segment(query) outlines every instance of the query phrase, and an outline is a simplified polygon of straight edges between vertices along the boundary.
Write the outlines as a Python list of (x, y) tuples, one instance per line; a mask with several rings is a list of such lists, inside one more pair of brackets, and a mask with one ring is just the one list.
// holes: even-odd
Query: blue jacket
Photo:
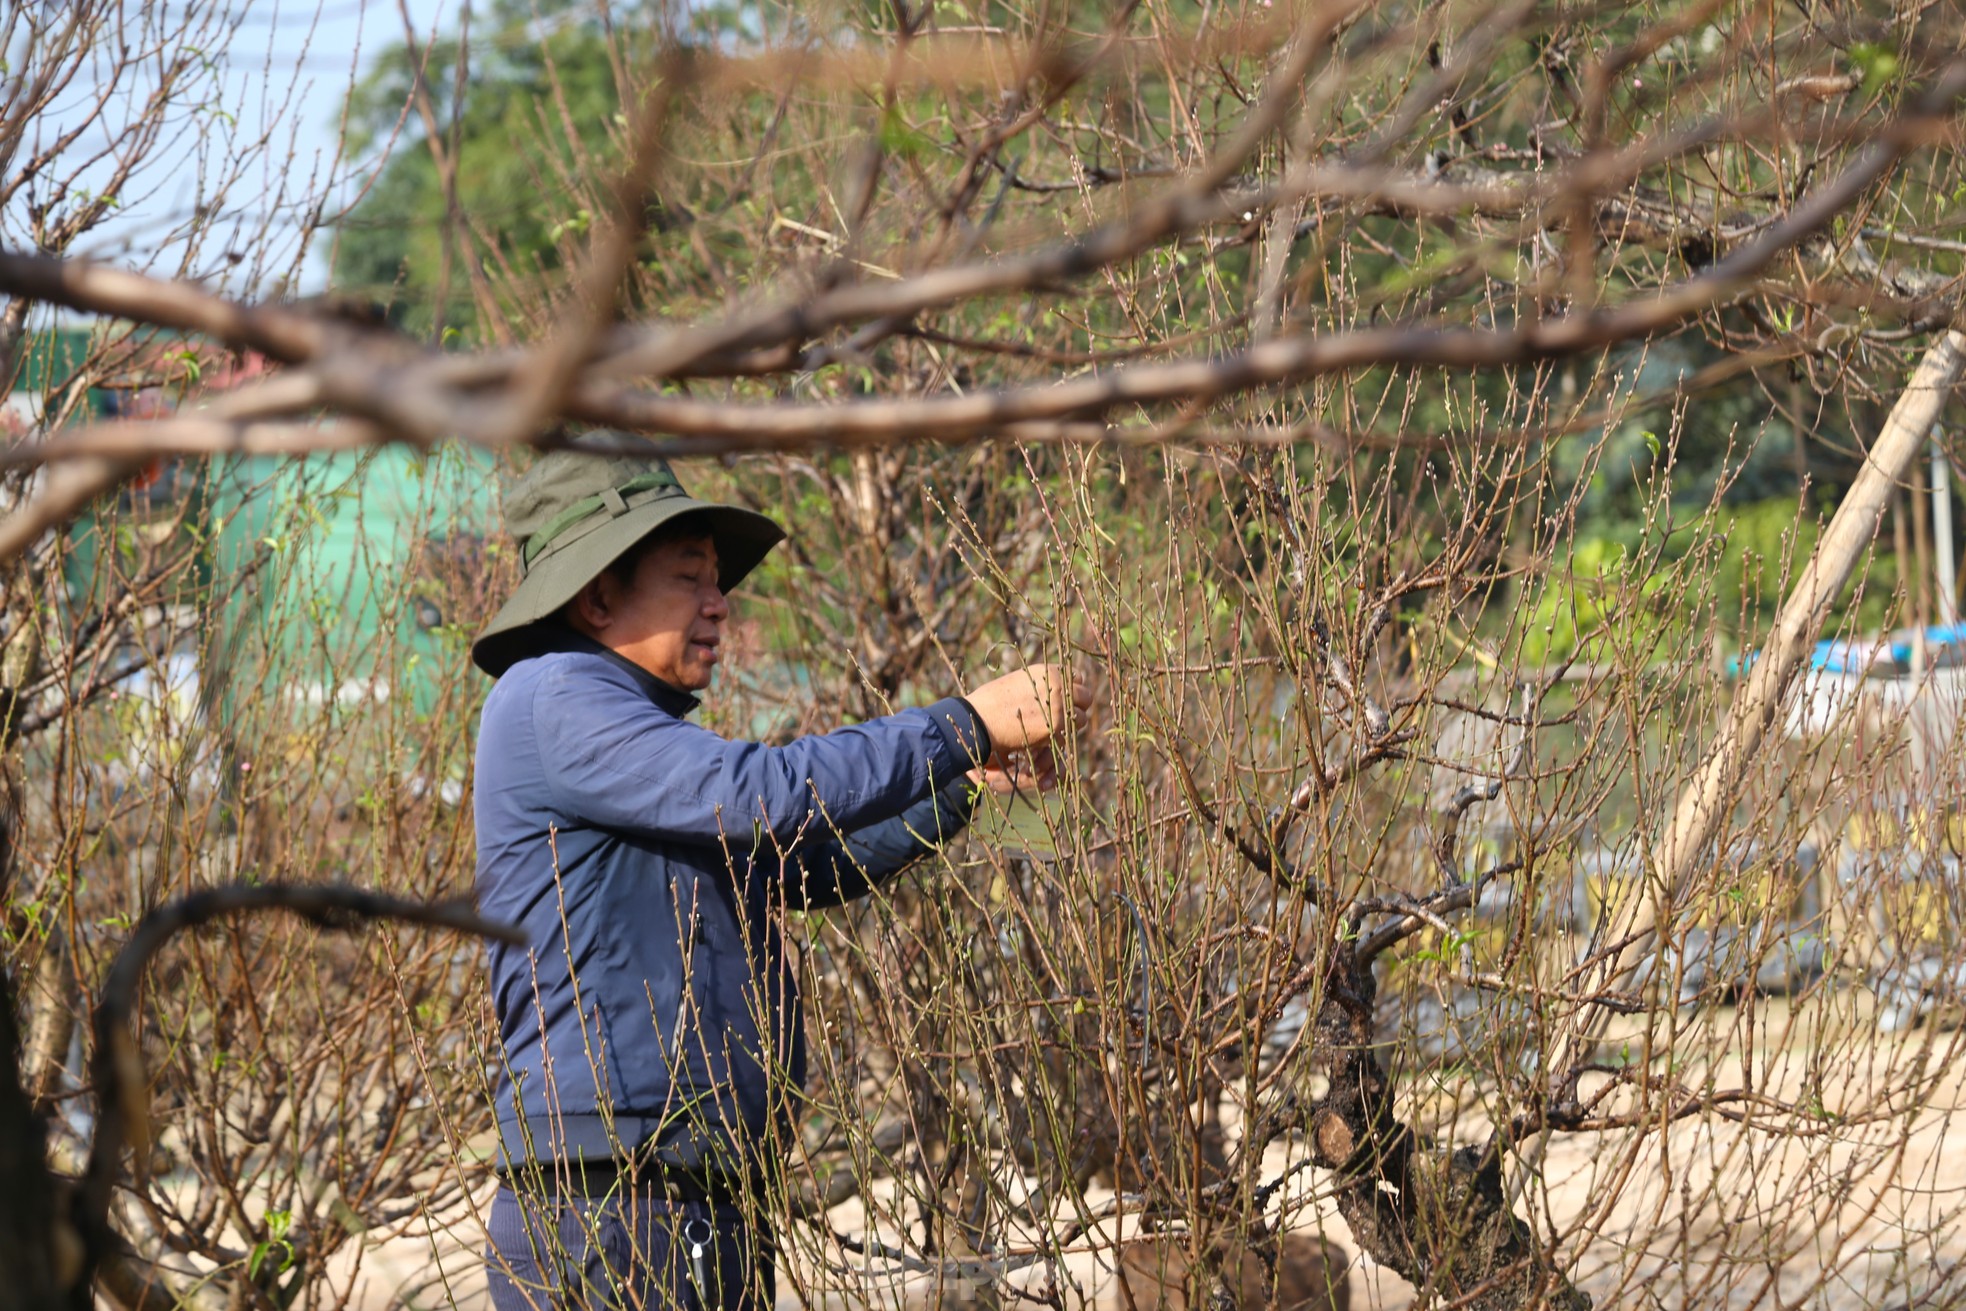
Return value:
[(988, 750), (983, 727), (966, 701), (951, 699), (776, 747), (727, 740), (686, 720), (697, 701), (570, 629), (551, 629), (538, 652), (504, 672), (484, 707), (476, 763), (477, 898), (483, 914), (521, 926), (527, 946), (494, 945), (489, 969), (505, 1064), (498, 1080), (498, 1117), (505, 1162), (604, 1158), (653, 1144), (661, 1159), (686, 1166), (752, 1164), (784, 1125), (805, 1073), (799, 990), (781, 938), (784, 911), (828, 907), (860, 895), (961, 830), (973, 805), (965, 774)]

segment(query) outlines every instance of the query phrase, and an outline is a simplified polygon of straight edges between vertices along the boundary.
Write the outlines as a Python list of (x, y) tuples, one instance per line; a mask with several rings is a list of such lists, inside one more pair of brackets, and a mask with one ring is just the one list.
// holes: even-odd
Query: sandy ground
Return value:
[[(1704, 1090), (1753, 1089), (1757, 1097), (1723, 1104), (1735, 1116), (1776, 1099), (1807, 1113), (1781, 1113), (1786, 1132), (1772, 1132), (1712, 1113), (1603, 1133), (1562, 1135), (1520, 1173), (1527, 1191), (1517, 1210), (1555, 1231), (1563, 1262), (1599, 1307), (1758, 1308), (1810, 1311), (1966, 1306), (1966, 1031), (1940, 1024), (1895, 1037), (1880, 1036), (1860, 1004), (1828, 997), (1793, 1006), (1777, 1000), (1714, 1013), (1674, 1036), (1674, 1049), (1723, 1053), (1680, 1077)], [(360, 1285), (353, 1306), (485, 1307), (480, 1224), (467, 1215), (445, 1231), (404, 1234), (370, 1243), (346, 1272)], [(930, 1279), (818, 1266), (793, 1251), (781, 1282), (780, 1308), (929, 1307), (939, 1300)], [(1410, 1286), (1363, 1255), (1307, 1169), (1297, 1176), (1306, 1186), (1283, 1200), (1297, 1227), (1318, 1228), (1353, 1254), (1348, 1274), (1354, 1311), (1401, 1311), (1416, 1301)], [(1066, 1305), (1108, 1311), (1117, 1304), (1107, 1232), (1104, 1253), (1089, 1243), (1068, 1256), (1063, 1272)], [(831, 1213), (834, 1230), (864, 1231), (864, 1208), (851, 1201)], [(1270, 1174), (1288, 1169), (1301, 1147), (1278, 1147), (1265, 1160)], [(1485, 1132), (1477, 1112), (1464, 1112), (1457, 1138)], [(1049, 1274), (1042, 1265), (1013, 1276), (1014, 1283), (1037, 1287)]]

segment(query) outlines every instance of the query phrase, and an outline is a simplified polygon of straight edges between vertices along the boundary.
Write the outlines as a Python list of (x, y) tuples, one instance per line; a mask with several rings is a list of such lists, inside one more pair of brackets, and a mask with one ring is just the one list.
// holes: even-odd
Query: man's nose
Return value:
[(702, 612), (705, 617), (718, 620), (724, 619), (729, 613), (728, 601), (724, 592), (713, 583), (704, 592)]

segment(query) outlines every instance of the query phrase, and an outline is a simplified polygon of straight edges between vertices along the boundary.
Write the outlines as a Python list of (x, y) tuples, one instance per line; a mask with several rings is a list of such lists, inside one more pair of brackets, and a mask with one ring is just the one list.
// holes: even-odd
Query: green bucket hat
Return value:
[[(773, 520), (752, 511), (695, 500), (688, 496), (666, 461), (652, 453), (645, 456), (603, 455), (572, 449), (545, 453), (514, 484), (504, 499), (508, 527), (518, 544), (524, 576), (500, 611), (472, 645), (475, 665), (496, 678), (527, 652), (536, 637), (531, 626), (554, 615), (588, 583), (653, 530), (684, 515), (698, 516), (717, 547), (720, 587), (727, 593), (754, 569), (786, 533)], [(614, 446), (638, 440), (623, 434), (599, 433)]]

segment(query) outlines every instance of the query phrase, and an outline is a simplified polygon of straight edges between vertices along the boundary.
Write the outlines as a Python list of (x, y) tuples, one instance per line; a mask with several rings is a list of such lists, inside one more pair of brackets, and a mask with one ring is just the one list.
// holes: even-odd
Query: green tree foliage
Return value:
[[(569, 191), (569, 177), (604, 175), (619, 164), (621, 140), (620, 98), (606, 42), (589, 6), (498, 0), (463, 45), (456, 36), (415, 48), (400, 42), (386, 49), (349, 97), (348, 144), (356, 155), (374, 154), (383, 161), (365, 197), (343, 224), (334, 249), (334, 278), (338, 288), (385, 302), (404, 327), (427, 333), (442, 324), (468, 326), (477, 314), (468, 273), (445, 253), (455, 234), (443, 171), (454, 173), (455, 207), (472, 229), (493, 238), (504, 259), (511, 295), (554, 274), (587, 231), (593, 215), (586, 199)], [(458, 99), (460, 50), (470, 51)], [(424, 112), (438, 127), (434, 153)]]

